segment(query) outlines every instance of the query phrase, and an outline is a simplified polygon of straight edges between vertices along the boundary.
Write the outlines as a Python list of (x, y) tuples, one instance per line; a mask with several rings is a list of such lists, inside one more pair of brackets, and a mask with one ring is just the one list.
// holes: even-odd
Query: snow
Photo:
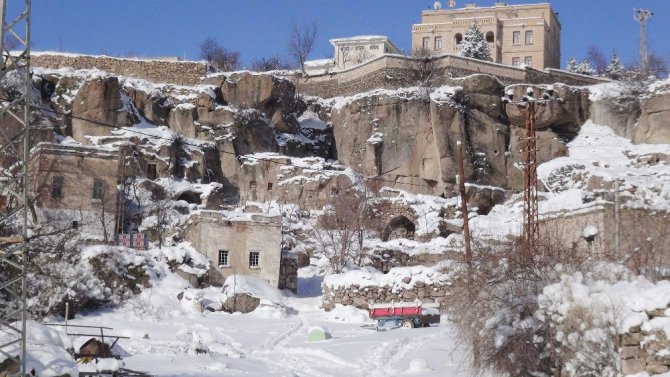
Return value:
[(391, 90), (392, 89), (376, 89), (366, 92), (360, 93), (350, 96), (340, 96), (327, 99), (319, 99), (324, 105), (324, 107), (330, 107), (336, 110), (339, 110), (356, 101), (374, 96), (396, 98), (405, 100), (412, 99), (421, 99), (422, 92), (422, 88), (416, 87), (408, 87)]
[[(291, 375), (330, 376), (376, 376), (402, 374), (406, 371), (423, 376), (468, 376), (471, 372), (467, 359), (468, 350), (459, 347), (454, 330), (445, 320), (442, 325), (404, 331), (396, 330), (375, 332), (365, 311), (350, 307), (337, 306), (332, 312), (326, 312), (319, 308), (320, 297), (298, 296), (271, 288), (258, 279), (237, 276), (236, 291), (246, 291), (278, 303), (275, 307), (262, 306), (254, 312), (246, 314), (209, 311), (214, 300), (221, 301), (226, 295), (222, 288), (213, 287), (201, 289), (192, 288), (186, 281), (172, 273), (164, 261), (156, 261), (152, 267), (151, 288), (146, 289), (135, 298), (116, 308), (87, 313), (69, 321), (71, 325), (102, 325), (114, 328), (109, 333), (130, 337), (119, 341), (113, 351), (123, 355), (124, 367), (132, 370), (145, 371), (157, 376), (208, 376), (237, 375), (277, 377)], [(306, 335), (310, 328), (324, 329), (332, 335), (329, 340), (309, 343)], [(88, 339), (72, 337), (75, 349)], [(426, 364), (416, 361), (416, 352), (419, 348)], [(62, 355), (74, 369), (72, 375), (77, 375), (72, 359)], [(150, 255), (158, 253), (156, 248), (145, 252)], [(176, 296), (181, 292), (185, 293), (180, 303)], [(285, 308), (280, 316), (276, 315), (280, 306)], [(300, 276), (310, 276), (303, 271)], [(230, 286), (231, 278), (225, 284)]]
[(598, 228), (592, 225), (587, 225), (589, 226), (585, 227), (582, 233), (582, 237), (587, 238), (593, 237), (597, 235), (599, 232)]
[[(30, 371), (34, 370), (38, 376), (52, 377), (68, 374), (72, 376), (78, 375), (78, 370), (74, 360), (67, 350), (72, 348), (72, 342), (66, 334), (32, 320), (26, 321), (27, 335), (27, 347), (26, 370)], [(20, 351), (20, 345), (17, 343), (8, 347), (3, 347), (3, 351), (12, 355), (18, 355)], [(5, 344), (9, 341), (15, 339), (8, 333), (0, 333), (0, 343)], [(0, 361), (4, 361), (7, 357), (4, 355), (0, 355)], [(19, 328), (21, 324), (17, 322), (12, 325)]]
[(325, 130), (329, 128), (328, 124), (324, 122), (319, 118), (317, 114), (311, 111), (305, 111), (298, 119), (301, 128), (304, 128), (318, 130)]
[(611, 83), (606, 83), (589, 86), (589, 101), (596, 101), (611, 98), (616, 98), (631, 94), (630, 88), (622, 83), (618, 82), (609, 82)]
[(463, 89), (459, 86), (454, 87), (450, 86), (442, 86), (435, 89), (430, 95), (430, 99), (435, 102), (440, 103), (444, 103), (453, 104), (452, 96)]
[(345, 273), (328, 275), (324, 278), (323, 285), (328, 287), (332, 290), (356, 285), (360, 288), (373, 287), (390, 287), (393, 292), (397, 292), (404, 289), (412, 288), (417, 282), (421, 282), (427, 285), (438, 284), (448, 284), (450, 280), (450, 276), (449, 272), (453, 272), (458, 267), (458, 263), (450, 260), (444, 260), (431, 267), (422, 266), (404, 267), (397, 267), (393, 268), (386, 274), (373, 270), (353, 270)]
[(576, 273), (572, 275), (564, 275), (559, 283), (553, 284), (545, 287), (538, 300), (542, 315), (547, 313), (559, 319), (566, 316), (571, 309), (578, 308), (586, 308), (593, 313), (599, 313), (603, 319), (613, 323), (617, 332), (621, 334), (628, 332), (632, 326), (640, 326), (647, 331), (659, 330), (665, 332), (666, 336), (670, 336), (670, 318), (664, 317), (650, 319), (647, 313), (659, 309), (665, 310), (670, 304), (670, 281), (660, 281), (654, 284), (641, 276), (615, 281), (585, 276), (581, 273)]

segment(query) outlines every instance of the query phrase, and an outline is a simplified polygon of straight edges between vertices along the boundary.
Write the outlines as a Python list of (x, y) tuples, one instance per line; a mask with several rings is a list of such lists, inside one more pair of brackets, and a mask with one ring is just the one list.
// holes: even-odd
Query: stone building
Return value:
[(294, 260), (289, 256), (282, 254), (282, 248), (281, 217), (258, 213), (254, 213), (219, 211), (210, 211), (204, 210), (192, 216), (188, 228), (185, 232), (184, 237), (196, 249), (207, 257), (213, 265), (207, 278), (209, 284), (222, 285), (227, 277), (234, 274), (238, 274), (254, 276), (264, 280), (274, 287), (296, 291), (297, 287), (297, 267)]
[(402, 52), (387, 36), (380, 36), (371, 35), (367, 36), (358, 36), (343, 38), (337, 38), (329, 40), (334, 49), (333, 59), (320, 59), (305, 62), (305, 71), (309, 74), (331, 73), (333, 72), (347, 69), (387, 54), (397, 54), (401, 56)]
[(30, 184), (38, 217), (42, 220), (65, 227), (80, 227), (86, 236), (107, 241), (113, 239), (117, 209), (117, 184), (119, 169), (118, 151), (90, 147), (47, 143), (42, 143), (35, 148), (29, 166), (31, 177)]
[(522, 5), (508, 5), (498, 1), (493, 7), (479, 7), (474, 4), (469, 4), (459, 9), (440, 9), (440, 7), (423, 11), (421, 15), (421, 23), (412, 26), (412, 51), (426, 50), (436, 55), (445, 54), (457, 54), (466, 31), (473, 23), (477, 24), (491, 47), (491, 57), (493, 62), (516, 66), (524, 65), (539, 69), (560, 67), (560, 36), (561, 26), (556, 14), (549, 3)]
[(352, 37), (331, 39), (330, 42), (334, 49), (334, 62), (337, 68), (344, 69), (360, 64), (364, 62), (381, 56), (385, 54), (402, 54), (401, 50), (397, 48), (389, 38), (385, 36), (356, 36)]

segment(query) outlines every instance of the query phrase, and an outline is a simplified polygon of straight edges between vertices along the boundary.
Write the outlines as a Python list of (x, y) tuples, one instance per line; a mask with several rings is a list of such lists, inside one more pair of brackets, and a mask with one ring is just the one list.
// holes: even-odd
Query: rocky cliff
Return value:
[[(140, 152), (143, 167), (155, 160), (158, 177), (177, 174), (190, 180), (225, 181), (233, 198), (251, 197), (249, 190), (264, 187), (268, 190), (282, 182), (280, 169), (244, 167), (240, 157), (269, 152), (281, 156), (331, 159), (365, 176), (375, 177), (385, 185), (412, 192), (452, 196), (457, 171), (456, 150), (458, 141), (463, 145), (466, 181), (476, 186), (494, 186), (514, 190), (522, 189), (525, 95), (537, 98), (548, 95), (551, 100), (537, 105), (535, 120), (538, 142), (538, 163), (567, 154), (566, 145), (589, 117), (597, 123), (611, 124), (618, 133), (638, 142), (670, 143), (667, 120), (670, 113), (670, 90), (666, 82), (645, 96), (619, 96), (590, 94), (589, 88), (563, 85), (504, 85), (492, 75), (477, 74), (459, 78), (443, 78), (447, 84), (438, 88), (416, 87), (393, 90), (379, 89), (346, 97), (322, 98), (297, 96), (295, 85), (289, 80), (271, 75), (246, 72), (211, 75), (196, 87), (161, 84), (118, 76), (96, 70), (66, 70), (40, 69), (34, 81), (41, 98), (40, 106), (61, 115), (44, 117), (58, 138), (71, 138), (82, 144), (117, 144), (123, 141), (133, 143)], [(333, 184), (321, 182), (312, 191), (329, 189)], [(175, 161), (190, 161), (181, 169), (175, 169)], [(287, 192), (284, 197), (299, 198), (304, 194)], [(337, 189), (347, 186), (338, 180)]]

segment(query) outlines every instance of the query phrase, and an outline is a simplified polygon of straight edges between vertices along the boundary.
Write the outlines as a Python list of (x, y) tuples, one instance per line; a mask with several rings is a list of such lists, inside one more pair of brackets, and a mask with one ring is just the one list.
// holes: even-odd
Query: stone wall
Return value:
[(159, 60), (147, 60), (118, 58), (103, 56), (44, 54), (34, 53), (31, 57), (31, 66), (55, 69), (70, 67), (76, 69), (98, 69), (118, 75), (142, 79), (157, 83), (168, 83), (180, 85), (198, 85), (208, 72), (208, 65), (204, 62)]
[[(422, 63), (411, 58), (397, 55), (385, 55), (344, 71), (294, 78), (297, 87), (297, 91), (303, 94), (327, 98), (350, 95), (379, 88), (392, 89), (416, 85), (414, 70)], [(437, 84), (447, 84), (448, 77), (460, 77), (478, 73), (494, 75), (502, 82), (508, 85), (518, 83), (541, 84), (550, 84), (558, 82), (578, 86), (595, 84), (608, 81), (600, 78), (574, 74), (564, 71), (553, 69), (541, 71), (530, 68), (520, 68), (452, 55), (444, 55), (436, 58), (433, 64), (435, 69), (443, 73), (442, 81)]]
[(412, 288), (399, 290), (386, 286), (366, 286), (362, 288), (358, 285), (352, 285), (345, 287), (339, 287), (334, 289), (324, 284), (323, 291), (322, 307), (327, 311), (334, 309), (336, 304), (351, 305), (361, 309), (368, 309), (369, 304), (374, 303), (384, 303), (419, 300), (425, 303), (439, 303), (441, 312), (446, 309), (445, 299), (449, 293), (449, 286), (446, 284), (434, 284), (428, 285), (422, 282), (416, 281)]
[(297, 260), (290, 256), (282, 256), (280, 263), (278, 289), (287, 289), (297, 294), (297, 277), (298, 267)]
[[(666, 351), (670, 349), (670, 343), (665, 332), (661, 330), (651, 331), (646, 331), (637, 326), (627, 333), (619, 336), (619, 342), (621, 363), (620, 370), (623, 375), (632, 375), (642, 372), (646, 372), (651, 375), (662, 374), (670, 371), (670, 354)], [(650, 319), (660, 321), (667, 321), (664, 309), (646, 312)]]

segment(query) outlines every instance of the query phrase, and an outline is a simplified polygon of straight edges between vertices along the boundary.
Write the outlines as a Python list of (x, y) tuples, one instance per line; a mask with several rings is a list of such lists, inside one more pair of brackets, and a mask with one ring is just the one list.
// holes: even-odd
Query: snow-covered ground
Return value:
[[(287, 293), (273, 297), (274, 305), (263, 305), (249, 314), (214, 312), (207, 311), (203, 305), (194, 304), (200, 297), (204, 304), (220, 294), (221, 288), (199, 290), (189, 289), (180, 303), (176, 296), (186, 288), (187, 282), (168, 272), (164, 276), (155, 280), (155, 286), (119, 308), (92, 313), (70, 320), (69, 324), (113, 327), (109, 334), (131, 337), (120, 340), (114, 351), (122, 355), (126, 368), (163, 376), (217, 376), (234, 375), (257, 376), (380, 376), (403, 375), (438, 376), (468, 376), (471, 372), (465, 348), (459, 347), (454, 333), (445, 318), (440, 326), (408, 330), (398, 329), (382, 332), (376, 332), (365, 311), (341, 306), (330, 312), (319, 309), (320, 297), (300, 297)], [(320, 326), (330, 332), (332, 338), (319, 342), (308, 342), (307, 331), (314, 326)], [(301, 273), (301, 291), (307, 292), (318, 282)], [(76, 350), (89, 337), (75, 337), (73, 341)]]

